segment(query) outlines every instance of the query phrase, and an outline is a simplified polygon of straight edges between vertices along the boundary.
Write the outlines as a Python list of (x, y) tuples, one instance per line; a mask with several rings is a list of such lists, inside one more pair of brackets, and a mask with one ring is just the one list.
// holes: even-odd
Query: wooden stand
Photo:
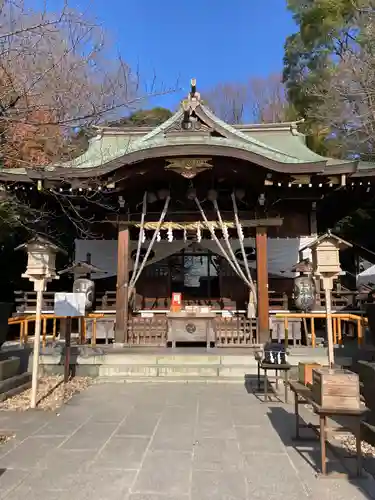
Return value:
[[(360, 477), (362, 473), (361, 427), (361, 423), (367, 408), (361, 408), (357, 410), (341, 409), (333, 408), (329, 409), (323, 408), (315, 402), (312, 392), (310, 389), (297, 382), (290, 382), (290, 390), (294, 393), (295, 403), (295, 439), (298, 441), (310, 440), (310, 438), (304, 438), (300, 436), (300, 428), (308, 428), (314, 430), (318, 435), (320, 440), (321, 454), (321, 472), (323, 476), (327, 476), (327, 455), (328, 433), (332, 434), (341, 432), (345, 430), (354, 434), (356, 440), (357, 466), (356, 477)], [(300, 422), (299, 411), (299, 405), (311, 404), (314, 412), (319, 416), (319, 425), (305, 424)], [(349, 418), (353, 421), (353, 425), (349, 428), (340, 427), (338, 428), (329, 428), (327, 424), (327, 418), (338, 416)], [(347, 474), (330, 474), (330, 476), (347, 477)]]
[(340, 370), (327, 368), (313, 369), (313, 375), (312, 394), (315, 402), (323, 408), (354, 410), (359, 410), (360, 406), (360, 395), (359, 378), (357, 374), (347, 370)]

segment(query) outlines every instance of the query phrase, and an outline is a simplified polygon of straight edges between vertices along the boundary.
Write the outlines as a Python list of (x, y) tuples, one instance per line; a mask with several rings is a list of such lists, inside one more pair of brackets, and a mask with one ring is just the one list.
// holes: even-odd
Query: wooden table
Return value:
[(205, 342), (208, 350), (211, 343), (215, 341), (214, 326), (214, 321), (216, 314), (210, 311), (205, 313), (197, 312), (188, 312), (183, 310), (178, 312), (170, 312), (167, 314), (168, 324), (167, 341), (171, 342), (172, 348), (176, 348), (176, 342), (189, 342), (193, 343), (200, 342)]
[(258, 388), (260, 391), (260, 371), (263, 370), (264, 372), (264, 402), (271, 401), (270, 393), (268, 391), (268, 370), (275, 370), (276, 389), (278, 389), (279, 372), (284, 372), (284, 399), (286, 404), (288, 401), (288, 388), (289, 370), (291, 369), (291, 365), (288, 363), (280, 364), (266, 363), (258, 360)]
[[(295, 440), (302, 440), (307, 439), (300, 436), (300, 428), (311, 428), (320, 436), (321, 458), (321, 474), (327, 476), (327, 461), (326, 457), (327, 437), (328, 433), (334, 434), (336, 432), (348, 431), (352, 433), (356, 440), (356, 447), (357, 467), (356, 476), (359, 477), (362, 475), (362, 462), (361, 439), (361, 422), (367, 410), (365, 407), (355, 410), (328, 408), (323, 408), (314, 401), (312, 396), (312, 392), (309, 388), (298, 382), (292, 381), (289, 384), (291, 390), (294, 394), (295, 404)], [(315, 412), (319, 417), (319, 426), (301, 424), (299, 416), (299, 404), (310, 404)], [(354, 420), (354, 428), (349, 428), (339, 427), (335, 429), (327, 427), (327, 418), (336, 416), (349, 417)]]

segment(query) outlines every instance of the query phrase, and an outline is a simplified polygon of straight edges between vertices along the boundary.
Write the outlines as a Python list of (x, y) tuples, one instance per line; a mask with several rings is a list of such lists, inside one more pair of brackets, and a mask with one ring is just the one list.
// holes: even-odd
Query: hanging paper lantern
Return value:
[(194, 188), (189, 188), (186, 195), (188, 200), (194, 200), (196, 197), (197, 196), (196, 191)]
[(147, 195), (147, 199), (148, 203), (152, 204), (152, 203), (156, 202), (158, 198), (157, 198), (156, 194), (152, 192), (148, 192)]
[(294, 302), (297, 309), (303, 311), (307, 311), (312, 310), (315, 304), (316, 294), (316, 289), (314, 280), (309, 276), (299, 276), (294, 279), (294, 290), (293, 292)]
[(169, 242), (172, 242), (173, 240), (173, 231), (171, 226), (169, 226), (167, 233), (167, 238)]
[(169, 190), (167, 189), (160, 189), (159, 191), (158, 189), (157, 195), (160, 200), (165, 200), (170, 194)]
[(236, 197), (240, 200), (242, 200), (245, 196), (245, 191), (242, 189), (236, 189), (235, 194)]
[(212, 201), (216, 201), (218, 197), (218, 194), (216, 190), (212, 189), (208, 191), (208, 200)]
[(161, 236), (160, 231), (157, 232), (156, 241), (159, 242), (161, 241)]

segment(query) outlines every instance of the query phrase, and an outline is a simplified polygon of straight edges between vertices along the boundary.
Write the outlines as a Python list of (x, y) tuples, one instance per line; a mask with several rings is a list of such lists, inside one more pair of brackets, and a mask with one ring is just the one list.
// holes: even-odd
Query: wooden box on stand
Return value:
[(323, 408), (333, 409), (360, 410), (360, 393), (359, 378), (357, 374), (347, 370), (326, 368), (321, 367), (313, 370), (312, 394), (315, 402)]

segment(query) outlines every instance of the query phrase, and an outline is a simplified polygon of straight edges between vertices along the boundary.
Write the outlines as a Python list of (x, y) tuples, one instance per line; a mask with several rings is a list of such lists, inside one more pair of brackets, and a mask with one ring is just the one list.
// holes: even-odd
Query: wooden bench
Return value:
[[(327, 476), (327, 462), (326, 457), (327, 437), (329, 433), (332, 434), (344, 431), (348, 431), (352, 433), (356, 440), (356, 449), (357, 467), (356, 476), (359, 477), (362, 475), (362, 462), (361, 439), (361, 426), (364, 415), (368, 410), (365, 406), (357, 410), (352, 410), (332, 408), (323, 408), (314, 401), (311, 389), (296, 381), (289, 381), (289, 387), (294, 394), (295, 406), (295, 439), (303, 441), (307, 439), (300, 436), (300, 428), (309, 428), (315, 431), (320, 438), (321, 458), (321, 471), (322, 475)], [(300, 423), (299, 408), (299, 404), (308, 404), (312, 406), (313, 410), (319, 417), (319, 426), (302, 424)], [(330, 429), (327, 425), (327, 418), (336, 416), (349, 417), (354, 420), (354, 429), (350, 428), (345, 428), (342, 426)], [(343, 474), (334, 474), (341, 476)]]

